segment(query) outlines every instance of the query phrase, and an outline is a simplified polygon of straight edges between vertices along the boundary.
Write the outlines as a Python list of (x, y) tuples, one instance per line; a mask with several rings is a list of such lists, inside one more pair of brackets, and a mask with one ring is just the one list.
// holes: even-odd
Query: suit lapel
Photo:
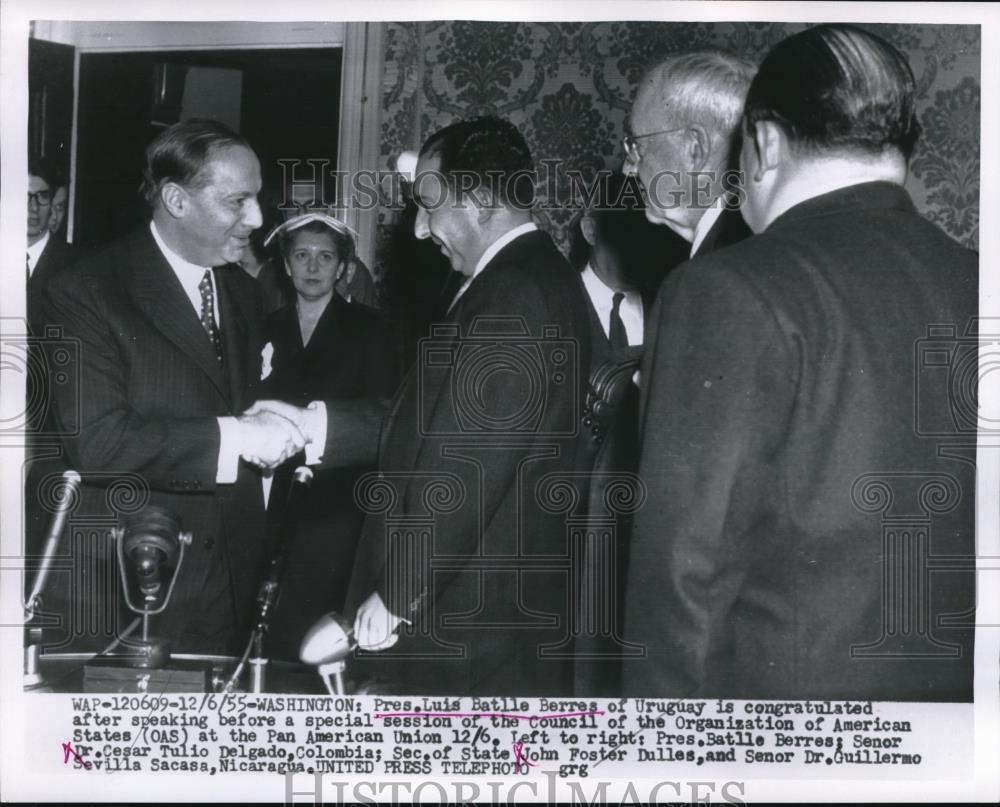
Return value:
[(137, 235), (129, 247), (131, 265), (124, 280), (129, 286), (132, 297), (138, 308), (158, 331), (181, 350), (208, 376), (224, 399), (230, 400), (230, 390), (211, 343), (180, 282), (149, 232), (145, 230)]

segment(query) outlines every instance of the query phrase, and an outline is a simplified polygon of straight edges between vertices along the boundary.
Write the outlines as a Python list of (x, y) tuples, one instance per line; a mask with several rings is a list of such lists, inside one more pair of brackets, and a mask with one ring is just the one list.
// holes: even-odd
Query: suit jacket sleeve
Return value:
[(728, 615), (737, 597), (754, 548), (743, 537), (745, 528), (769, 516), (758, 508), (764, 491), (784, 484), (768, 473), (769, 461), (781, 447), (783, 425), (791, 409), (797, 374), (794, 346), (783, 339), (779, 321), (749, 281), (711, 257), (688, 264), (668, 280), (662, 290), (643, 368), (643, 426), (640, 475), (648, 490), (647, 502), (636, 518), (629, 565), (626, 616), (628, 639), (647, 645), (648, 657), (625, 666), (629, 694), (668, 697), (697, 696), (734, 626)]
[(376, 464), (383, 422), (399, 385), (402, 360), (402, 342), (398, 329), (386, 320), (380, 318), (368, 334), (368, 342), (364, 347), (366, 357), (364, 386), (368, 394), (357, 399), (329, 399), (325, 401), (327, 413), (327, 431), (323, 456), (319, 468), (341, 468), (355, 466), (372, 466)]
[[(67, 451), (73, 466), (83, 472), (132, 472), (142, 475), (153, 490), (195, 489), (205, 491), (215, 489), (220, 437), (215, 417), (150, 417), (139, 413), (130, 404), (128, 388), (130, 372), (155, 372), (155, 368), (132, 368), (124, 346), (115, 336), (116, 312), (109, 311), (99, 283), (64, 274), (47, 287), (48, 321), (61, 325), (65, 337), (76, 342), (73, 358), (78, 385), (56, 385), (52, 403), (61, 431), (76, 434), (67, 441)], [(163, 388), (162, 395), (176, 394), (176, 390)]]
[[(521, 444), (491, 453), (488, 471), (481, 473), (469, 462), (441, 462), (448, 440), (434, 435), (456, 433), (458, 426), (455, 415), (459, 405), (451, 396), (451, 378), (442, 383), (443, 390), (433, 409), (425, 415), (420, 467), (444, 469), (461, 477), (469, 501), (450, 513), (435, 538), (435, 553), (459, 561), (449, 570), (434, 570), (431, 580), (424, 579), (426, 567), (407, 563), (407, 548), (398, 543), (388, 546), (384, 568), (397, 571), (394, 575), (380, 574), (376, 580), (377, 591), (391, 613), (408, 618), (416, 616), (420, 604), (428, 598), (435, 600), (460, 572), (461, 558), (472, 560), (479, 557), (486, 541), (510, 540), (510, 535), (500, 536), (492, 533), (490, 528), (511, 488), (518, 483), (518, 470), (533, 447), (530, 433)], [(532, 337), (542, 338), (542, 326), (560, 321), (547, 303), (544, 291), (533, 284), (528, 273), (500, 271), (492, 274), (488, 284), (468, 291), (468, 298), (462, 301), (459, 322), (464, 337), (477, 317), (509, 316), (512, 312), (522, 317)], [(531, 394), (528, 379), (520, 372), (499, 372), (491, 375), (479, 399), (483, 422), (500, 422), (510, 414), (511, 402), (525, 401)], [(563, 416), (573, 418), (576, 412), (565, 412), (571, 397), (550, 391), (547, 402), (548, 412), (561, 407)], [(390, 589), (390, 579), (400, 580), (404, 574), (410, 577), (404, 588)], [(501, 531), (513, 534), (517, 529), (500, 515), (498, 519), (506, 525)], [(420, 509), (421, 505), (415, 501), (404, 503), (404, 507)], [(481, 438), (488, 443), (489, 435), (486, 428)], [(415, 595), (415, 599), (403, 601), (404, 594)]]

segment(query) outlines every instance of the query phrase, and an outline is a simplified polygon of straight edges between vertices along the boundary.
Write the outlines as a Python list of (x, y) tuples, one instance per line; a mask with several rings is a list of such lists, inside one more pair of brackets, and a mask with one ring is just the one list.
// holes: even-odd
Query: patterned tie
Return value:
[(618, 292), (613, 295), (613, 306), (610, 314), (609, 327), (609, 341), (610, 345), (613, 350), (621, 350), (628, 347), (629, 344), (626, 329), (620, 315), (620, 306), (625, 294)]
[(217, 359), (221, 363), (223, 359), (220, 333), (215, 319), (214, 308), (214, 292), (210, 269), (207, 269), (199, 285), (202, 303), (200, 320), (212, 343)]

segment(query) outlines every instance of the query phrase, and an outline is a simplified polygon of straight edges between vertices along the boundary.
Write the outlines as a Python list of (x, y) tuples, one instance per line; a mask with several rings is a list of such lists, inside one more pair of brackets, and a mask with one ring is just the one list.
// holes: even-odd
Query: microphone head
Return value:
[(329, 664), (346, 658), (352, 651), (354, 646), (352, 626), (347, 623), (343, 616), (335, 612), (330, 612), (322, 617), (309, 629), (302, 642), (300, 650), (300, 658), (303, 663), (315, 665)]
[(179, 564), (180, 554), (180, 535), (182, 524), (179, 517), (168, 509), (148, 504), (137, 512), (126, 515), (120, 519), (119, 562), (123, 564), (122, 569), (127, 604), (135, 613), (158, 613), (165, 605)]

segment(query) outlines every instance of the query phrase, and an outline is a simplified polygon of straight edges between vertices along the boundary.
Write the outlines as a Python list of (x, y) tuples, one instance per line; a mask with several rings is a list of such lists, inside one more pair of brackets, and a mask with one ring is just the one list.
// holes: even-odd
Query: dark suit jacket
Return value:
[[(915, 395), (930, 394), (932, 416), (949, 419), (947, 384), (915, 368), (915, 349), (932, 324), (952, 325), (960, 335), (977, 311), (977, 258), (916, 213), (904, 189), (887, 183), (865, 183), (813, 198), (784, 213), (762, 235), (691, 261), (672, 275), (660, 293), (655, 334), (643, 362), (640, 474), (648, 487), (647, 505), (637, 514), (631, 552), (626, 617), (627, 639), (647, 645), (649, 657), (624, 664), (624, 694), (669, 697), (913, 700), (971, 700), (973, 631), (967, 615), (942, 626), (938, 619), (974, 608), (973, 576), (966, 572), (912, 574), (927, 585), (901, 592), (883, 587), (901, 574), (903, 543), (912, 562), (920, 564), (920, 553), (973, 557), (974, 466), (967, 460), (938, 457), (938, 441), (917, 435)], [(929, 533), (929, 545), (918, 546), (917, 533)]]
[(54, 276), (66, 267), (74, 263), (82, 257), (81, 251), (52, 233), (29, 279), (27, 286), (27, 309), (29, 322), (32, 332), (40, 336), (44, 335), (43, 304), (43, 291)]
[[(291, 514), (287, 510), (287, 495), (294, 468), (302, 461), (301, 456), (284, 464), (276, 473), (268, 506), (268, 520), (278, 528), (294, 520), (296, 531), (286, 564), (281, 596), (268, 637), (268, 652), (297, 660), (301, 641), (307, 629), (328, 610), (342, 611), (364, 513), (354, 500), (354, 487), (360, 475), (374, 467), (374, 461), (341, 467), (317, 468), (303, 510)], [(277, 310), (267, 320), (267, 340), (273, 345), (272, 372), (262, 384), (261, 396), (304, 406), (315, 400), (339, 399), (359, 401), (391, 397), (399, 383), (400, 346), (394, 330), (377, 311), (334, 294), (317, 324), (307, 346), (303, 346), (295, 304)], [(329, 453), (338, 454), (334, 437)]]
[[(566, 654), (569, 556), (566, 515), (552, 504), (548, 513), (537, 502), (537, 485), (547, 473), (570, 473), (575, 466), (577, 429), (590, 347), (586, 305), (578, 278), (544, 232), (529, 232), (504, 247), (467, 288), (448, 316), (453, 331), (430, 339), (396, 397), (383, 430), (378, 469), (396, 496), (394, 500), (363, 493), (374, 511), (387, 504), (388, 517), (373, 515), (366, 520), (348, 600), (348, 616), (376, 589), (392, 612), (415, 622), (393, 649), (377, 655), (377, 668), (407, 691), (508, 694), (566, 693), (571, 685), (571, 664)], [(433, 570), (426, 554), (433, 545)], [(394, 535), (387, 549), (387, 529)]]
[[(104, 544), (103, 528), (120, 513), (139, 508), (144, 501), (173, 510), (193, 534), (168, 610), (154, 620), (155, 632), (177, 639), (193, 619), (203, 619), (209, 603), (223, 607), (230, 603), (242, 621), (250, 618), (262, 559), (264, 513), (260, 474), (242, 462), (236, 484), (216, 485), (220, 437), (216, 417), (238, 414), (254, 400), (260, 379), (264, 320), (260, 295), (255, 281), (234, 265), (215, 270), (224, 360), (221, 366), (187, 296), (146, 226), (54, 278), (46, 289), (51, 319), (63, 326), (67, 338), (79, 341), (70, 370), (78, 386), (62, 385), (53, 397), (59, 426), (78, 435), (66, 443), (69, 460), (84, 477), (84, 495), (69, 533), (83, 545), (80, 563), (91, 563)], [(118, 572), (99, 561), (92, 566), (81, 565), (84, 589), (69, 596), (76, 604), (105, 600)], [(231, 604), (217, 584), (228, 563)], [(87, 519), (96, 519), (97, 532), (82, 529)]]
[(29, 278), (26, 289), (26, 299), (29, 331), (37, 340), (28, 347), (40, 371), (27, 375), (27, 400), (34, 403), (29, 409), (31, 420), (26, 438), (26, 458), (24, 474), (26, 551), (30, 554), (40, 553), (52, 514), (42, 503), (41, 486), (46, 478), (59, 475), (67, 468), (61, 442), (54, 434), (50, 403), (49, 372), (56, 369), (51, 360), (57, 357), (61, 341), (57, 334), (48, 333), (44, 301), (44, 290), (53, 277), (82, 256), (81, 251), (52, 234)]

